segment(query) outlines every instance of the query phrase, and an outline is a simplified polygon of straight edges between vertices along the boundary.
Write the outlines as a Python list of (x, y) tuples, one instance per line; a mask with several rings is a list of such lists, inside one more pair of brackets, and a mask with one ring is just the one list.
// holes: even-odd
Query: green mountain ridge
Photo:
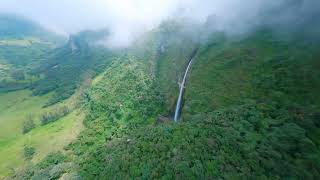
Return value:
[(105, 48), (100, 46), (92, 46), (88, 44), (87, 40), (81, 38), (85, 37), (80, 35), (77, 37), (71, 37), (67, 44), (61, 47), (56, 49), (47, 56), (47, 61), (41, 64), (39, 68), (36, 69), (31, 73), (36, 74), (43, 74), (44, 78), (32, 84), (31, 88), (33, 91), (34, 95), (40, 95), (45, 94), (51, 91), (55, 91), (55, 95), (52, 100), (49, 104), (53, 104), (68, 98), (76, 91), (77, 85), (87, 78), (93, 77), (100, 73), (104, 67), (108, 64), (114, 53)]
[(45, 29), (39, 25), (29, 20), (19, 16), (7, 14), (0, 14), (0, 65), (6, 68), (0, 69), (1, 76), (0, 79), (0, 91), (5, 92), (22, 89), (29, 87), (29, 84), (39, 79), (40, 78), (32, 75), (31, 71), (46, 61), (46, 56), (56, 47), (63, 43), (63, 38)]
[(54, 33), (44, 28), (40, 25), (32, 21), (27, 18), (21, 16), (10, 14), (0, 14), (0, 35), (1, 39), (10, 39), (14, 38), (15, 39), (19, 39), (27, 37), (38, 37), (43, 40), (46, 41), (58, 41), (58, 42), (62, 40), (63, 39)]

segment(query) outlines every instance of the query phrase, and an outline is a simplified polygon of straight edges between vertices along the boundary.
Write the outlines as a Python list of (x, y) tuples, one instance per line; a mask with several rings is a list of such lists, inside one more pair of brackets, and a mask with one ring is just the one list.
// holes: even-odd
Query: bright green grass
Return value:
[(42, 96), (31, 96), (31, 92), (26, 90), (22, 91), (19, 91), (7, 93), (0, 93), (0, 125), (1, 129), (0, 134), (0, 145), (3, 146), (4, 140), (13, 139), (21, 135), (21, 126), (23, 121), (27, 115), (31, 115), (38, 116), (45, 110), (41, 108), (47, 101), (50, 95)]
[(23, 91), (17, 91), (4, 94), (0, 94), (0, 169), (0, 178), (12, 174), (12, 168), (16, 169), (24, 165), (26, 161), (24, 160), (22, 151), (25, 144), (35, 147), (36, 151), (33, 161), (38, 161), (44, 157), (49, 152), (60, 150), (72, 140), (74, 139), (82, 128), (82, 115), (75, 111), (63, 118), (53, 123), (41, 127), (37, 118), (36, 120), (37, 127), (27, 134), (23, 135), (21, 132), (21, 126), (23, 121), (28, 114), (32, 114), (37, 116), (45, 111), (47, 111), (54, 107), (44, 109), (42, 106), (46, 103), (50, 96), (51, 95), (41, 96), (31, 96), (31, 92), (25, 90)]

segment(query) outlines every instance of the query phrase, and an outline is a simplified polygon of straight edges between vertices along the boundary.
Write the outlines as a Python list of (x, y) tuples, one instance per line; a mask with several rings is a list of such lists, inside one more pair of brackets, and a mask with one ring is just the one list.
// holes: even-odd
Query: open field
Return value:
[[(39, 96), (32, 96), (30, 91), (22, 90), (24, 91), (18, 91), (0, 94), (0, 125), (1, 129), (0, 134), (0, 178), (8, 175), (13, 172), (13, 168), (19, 167), (23, 166), (26, 162), (23, 156), (23, 147), (26, 145), (34, 147), (36, 152), (32, 161), (36, 162), (42, 159), (49, 152), (61, 150), (66, 145), (76, 137), (82, 128), (82, 120), (83, 116), (79, 112), (75, 111), (60, 119), (59, 120), (44, 126), (40, 126), (39, 118), (35, 118), (36, 128), (26, 134), (22, 135), (22, 123), (27, 115), (31, 114), (35, 117), (38, 117), (41, 113), (46, 112), (55, 107), (43, 108), (42, 107), (47, 101), (51, 95)], [(54, 106), (60, 105), (58, 104)]]

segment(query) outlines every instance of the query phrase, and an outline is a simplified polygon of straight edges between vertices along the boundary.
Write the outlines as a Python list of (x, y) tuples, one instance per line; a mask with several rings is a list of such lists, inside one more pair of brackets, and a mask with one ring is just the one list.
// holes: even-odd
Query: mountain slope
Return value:
[(43, 40), (46, 41), (57, 41), (61, 40), (59, 36), (47, 30), (40, 25), (26, 18), (19, 16), (11, 14), (0, 14), (0, 36), (1, 38), (12, 39), (19, 39), (27, 37), (38, 37)]
[[(270, 31), (259, 31), (248, 37), (238, 40), (228, 40), (228, 38), (214, 38), (206, 44), (202, 45), (192, 68), (187, 86), (182, 122), (177, 124), (169, 123), (158, 125), (149, 124), (140, 126), (125, 125), (125, 131), (118, 131), (109, 135), (103, 135), (106, 139), (101, 138), (101, 144), (91, 149), (89, 154), (80, 154), (81, 159), (80, 170), (82, 176), (88, 178), (92, 177), (151, 178), (203, 179), (222, 178), (252, 178), (279, 179), (287, 177), (291, 178), (316, 179), (320, 177), (319, 150), (319, 117), (319, 80), (318, 42), (306, 39), (282, 39)], [(90, 114), (94, 114), (94, 109), (106, 110), (109, 106), (97, 108), (91, 108)], [(102, 134), (109, 132), (107, 128), (98, 130)], [(88, 133), (86, 136), (90, 142), (95, 141)], [(101, 119), (99, 123), (111, 121)], [(130, 123), (137, 121), (130, 118)], [(100, 117), (113, 117), (108, 115)], [(300, 37), (295, 34), (293, 37)]]
[[(257, 176), (302, 178), (313, 179), (319, 178), (319, 142), (318, 137), (320, 132), (318, 119), (320, 101), (318, 93), (320, 89), (319, 58), (318, 48), (320, 43), (306, 38), (300, 39), (298, 34), (294, 34), (294, 39), (282, 39), (269, 32), (259, 32), (253, 36), (237, 42), (226, 42), (222, 45), (206, 46), (201, 49), (195, 62), (191, 73), (186, 95), (186, 100), (184, 108), (184, 120), (188, 121), (213, 119), (217, 116), (225, 121), (223, 124), (215, 124), (216, 128), (224, 129), (223, 137), (214, 137), (218, 142), (226, 138), (231, 138), (237, 151), (234, 158), (224, 162), (220, 162), (219, 169), (222, 175), (225, 162), (232, 164), (229, 174), (237, 174), (240, 168), (243, 175), (255, 177)], [(251, 173), (245, 171), (245, 167), (251, 169)], [(233, 151), (230, 147), (222, 151)], [(242, 161), (237, 161), (238, 157)]]
[[(120, 179), (283, 179), (320, 179), (320, 163), (319, 138), (320, 133), (319, 116), (320, 97), (319, 50), (320, 44), (319, 39), (313, 36), (320, 34), (318, 25), (309, 25), (294, 31), (278, 31), (264, 27), (240, 37), (230, 36), (220, 32), (201, 34), (201, 27), (195, 26), (189, 33), (190, 25), (185, 28), (176, 22), (167, 22), (144, 36), (128, 48), (110, 52), (87, 42), (87, 38), (72, 37), (67, 45), (57, 49), (50, 55), (48, 63), (40, 66), (34, 73), (43, 73), (44, 77), (33, 84), (33, 91), (36, 95), (54, 91), (56, 95), (48, 105), (58, 102), (72, 94), (81, 83), (84, 75), (86, 86), (77, 97), (83, 105), (82, 110), (86, 115), (84, 122), (85, 129), (80, 133), (79, 138), (64, 148), (69, 153), (58, 153), (50, 154), (38, 163), (33, 164), (16, 173), (15, 178), (36, 179), (55, 179), (63, 177), (69, 177), (89, 179), (101, 178)], [(170, 122), (170, 114), (173, 110), (178, 91), (178, 84), (191, 54), (195, 48), (199, 48), (193, 63), (186, 86), (182, 116), (178, 123)], [(312, 32), (303, 30), (312, 28)], [(79, 37), (89, 35), (85, 33)]]
[[(34, 69), (33, 74), (42, 74), (43, 78), (38, 81), (33, 83), (31, 86), (34, 95), (42, 95), (52, 91), (54, 91), (55, 94), (48, 105), (53, 104), (68, 98), (73, 94), (81, 82), (82, 82), (95, 76), (101, 72), (111, 61), (114, 53), (103, 47), (95, 44), (95, 41), (92, 40), (88, 42), (87, 38), (99, 33), (92, 32), (93, 35), (88, 36), (86, 33), (80, 33), (77, 35), (71, 36), (67, 44), (58, 48), (47, 54), (47, 60), (40, 65), (39, 67)], [(103, 35), (99, 35), (100, 38), (103, 38)]]
[(27, 88), (32, 82), (37, 80), (40, 78), (31, 74), (31, 71), (37, 67), (46, 60), (46, 55), (63, 41), (63, 37), (61, 37), (24, 18), (14, 15), (0, 14), (0, 88), (0, 92), (10, 91)]

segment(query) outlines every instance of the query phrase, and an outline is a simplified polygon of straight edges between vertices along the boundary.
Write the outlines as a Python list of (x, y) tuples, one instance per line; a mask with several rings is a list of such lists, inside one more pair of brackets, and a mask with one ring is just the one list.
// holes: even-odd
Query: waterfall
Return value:
[(177, 101), (176, 108), (174, 117), (174, 121), (177, 122), (180, 114), (182, 101), (183, 96), (184, 92), (185, 85), (188, 73), (190, 69), (192, 62), (194, 58), (191, 58), (190, 62), (189, 62), (184, 75), (182, 83), (181, 82), (180, 87), (179, 96)]

